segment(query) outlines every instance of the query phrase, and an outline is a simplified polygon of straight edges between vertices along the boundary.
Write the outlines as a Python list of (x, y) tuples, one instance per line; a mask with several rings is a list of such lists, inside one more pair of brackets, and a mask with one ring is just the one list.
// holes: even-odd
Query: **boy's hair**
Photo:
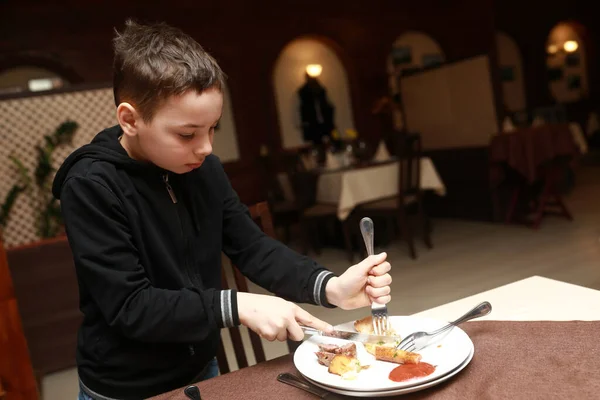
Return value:
[(113, 87), (115, 103), (130, 102), (141, 115), (145, 122), (150, 122), (158, 108), (169, 96), (182, 94), (191, 89), (200, 93), (210, 88), (214, 88), (223, 91), (225, 75), (214, 58), (207, 53), (195, 40), (180, 30), (163, 23), (148, 25), (142, 25), (127, 19), (123, 33), (116, 32), (114, 40), (114, 64)]

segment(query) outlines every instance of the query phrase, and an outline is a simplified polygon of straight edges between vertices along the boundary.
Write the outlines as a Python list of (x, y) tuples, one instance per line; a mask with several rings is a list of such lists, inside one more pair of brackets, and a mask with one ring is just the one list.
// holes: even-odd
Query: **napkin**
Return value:
[(326, 155), (325, 166), (326, 169), (337, 169), (342, 167), (343, 165), (340, 159), (330, 151), (327, 151)]
[(310, 171), (316, 168), (317, 167), (317, 163), (313, 154), (302, 154), (300, 157), (301, 162), (303, 166), (306, 171)]
[(380, 141), (377, 149), (373, 159), (375, 161), (386, 161), (390, 159), (390, 155), (388, 151), (384, 142), (385, 141)]

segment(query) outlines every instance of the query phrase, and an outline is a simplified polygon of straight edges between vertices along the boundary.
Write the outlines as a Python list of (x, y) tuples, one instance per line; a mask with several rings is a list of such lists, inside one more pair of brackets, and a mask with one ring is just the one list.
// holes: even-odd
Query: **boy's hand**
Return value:
[(332, 304), (346, 310), (370, 306), (373, 301), (382, 304), (387, 304), (391, 299), (390, 295), (391, 291), (390, 286), (392, 279), (389, 273), (391, 266), (386, 260), (388, 254), (384, 253), (368, 257), (361, 262), (347, 269), (345, 273), (338, 277), (331, 278), (328, 282), (326, 288), (327, 301)]
[(275, 340), (284, 341), (288, 338), (297, 341), (304, 339), (304, 333), (298, 323), (328, 332), (334, 328), (329, 324), (316, 318), (295, 304), (274, 296), (254, 294), (243, 292), (238, 292), (237, 297), (239, 318), (241, 323), (258, 334), (259, 336), (271, 341)]

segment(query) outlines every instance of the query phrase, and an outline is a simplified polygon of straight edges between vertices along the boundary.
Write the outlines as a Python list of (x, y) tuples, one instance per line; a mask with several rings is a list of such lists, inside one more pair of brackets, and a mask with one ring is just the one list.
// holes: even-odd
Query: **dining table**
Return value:
[[(453, 320), (482, 301), (492, 303), (492, 313), (459, 326), (468, 334), (474, 345), (474, 356), (465, 368), (453, 377), (439, 384), (423, 390), (385, 398), (410, 400), (419, 399), (445, 400), (451, 399), (591, 399), (600, 397), (600, 291), (540, 276), (533, 276), (414, 314), (418, 317), (426, 317), (446, 321)], [(278, 375), (286, 372), (299, 375), (291, 353), (277, 358), (197, 383), (202, 400), (221, 399), (315, 399), (320, 397), (277, 381)], [(156, 400), (187, 400), (183, 387), (152, 398)], [(322, 398), (351, 399), (355, 397), (332, 394)]]
[[(344, 167), (318, 170), (318, 178), (316, 192), (316, 201), (320, 204), (330, 204), (337, 206), (337, 216), (340, 221), (346, 220), (357, 205), (391, 197), (398, 196), (400, 167), (402, 163), (392, 156), (389, 160), (374, 162), (362, 166)], [(432, 191), (440, 196), (446, 196), (446, 188), (430, 157), (420, 157), (420, 188), (425, 191)]]

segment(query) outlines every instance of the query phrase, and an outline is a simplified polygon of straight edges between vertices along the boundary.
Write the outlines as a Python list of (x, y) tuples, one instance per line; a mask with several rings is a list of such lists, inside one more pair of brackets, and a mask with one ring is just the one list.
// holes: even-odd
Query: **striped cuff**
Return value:
[(329, 308), (335, 308), (335, 306), (331, 304), (327, 301), (326, 294), (326, 285), (329, 280), (336, 275), (330, 271), (324, 270), (319, 272), (315, 280), (313, 291), (313, 297), (315, 304), (323, 306)]
[(220, 318), (220, 327), (225, 328), (234, 327), (240, 325), (237, 303), (237, 290), (226, 289), (219, 292)]

